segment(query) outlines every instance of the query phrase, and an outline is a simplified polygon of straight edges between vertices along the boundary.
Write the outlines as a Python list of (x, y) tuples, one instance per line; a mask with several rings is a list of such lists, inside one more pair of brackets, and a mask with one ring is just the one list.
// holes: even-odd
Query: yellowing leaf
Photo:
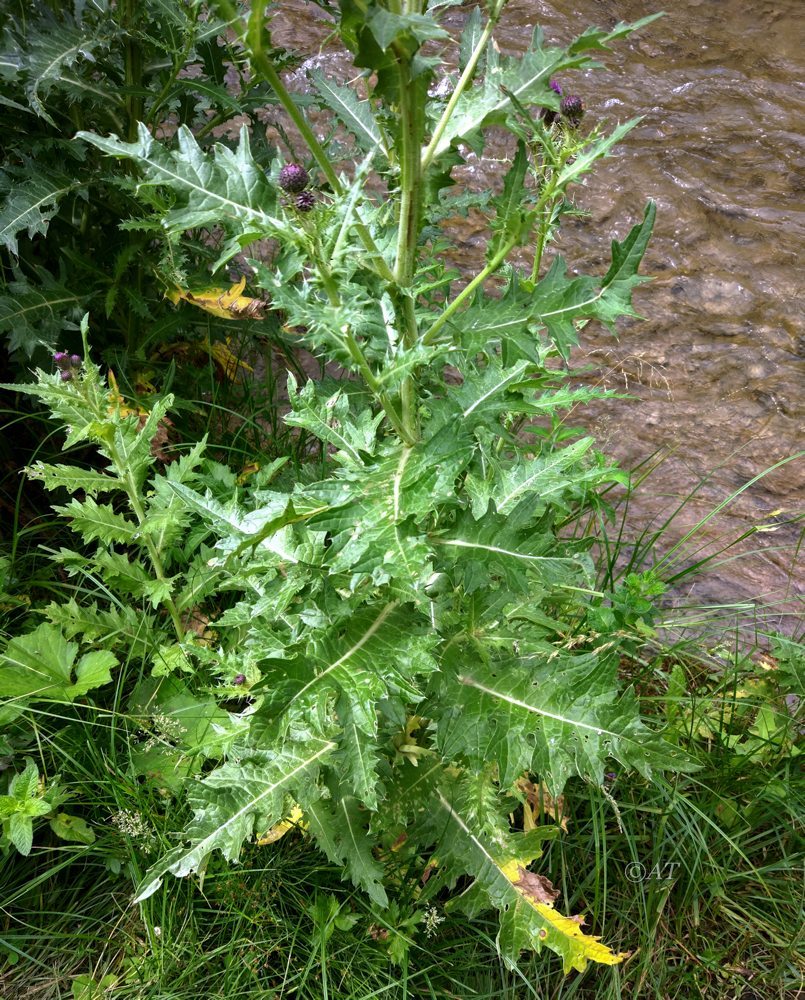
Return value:
[(565, 964), (583, 971), (588, 960), (610, 965), (619, 964), (628, 953), (615, 953), (608, 947), (600, 943), (600, 938), (586, 934), (580, 929), (585, 919), (581, 916), (565, 916), (554, 909), (553, 901), (559, 896), (559, 892), (546, 877), (530, 871), (515, 859), (499, 866), (501, 871), (519, 895), (549, 926), (539, 928), (538, 938), (546, 941), (553, 930), (570, 941), (570, 954), (564, 952)]
[(109, 369), (107, 378), (108, 384), (111, 390), (108, 395), (109, 403), (109, 414), (118, 413), (121, 417), (136, 416), (140, 418), (147, 417), (149, 411), (139, 408), (133, 408), (128, 405), (121, 394), (113, 371)]
[(230, 381), (234, 381), (238, 373), (238, 369), (242, 369), (246, 371), (253, 371), (252, 367), (242, 360), (230, 350), (231, 339), (227, 337), (226, 342), (218, 341), (211, 345), (207, 344), (214, 360)]
[[(577, 947), (577, 957), (574, 962), (575, 967), (582, 972), (587, 960), (609, 965), (618, 964), (630, 954), (627, 952), (615, 953), (607, 946), (600, 943), (600, 938), (586, 934), (580, 929), (584, 917), (568, 917), (556, 911), (551, 904), (543, 903), (533, 903), (534, 907), (541, 916), (559, 933), (572, 940)], [(584, 964), (578, 965), (579, 960)]]
[(228, 290), (220, 287), (212, 287), (201, 290), (191, 291), (177, 286), (167, 292), (166, 296), (175, 304), (183, 300), (219, 318), (230, 320), (243, 319), (260, 319), (265, 316), (266, 303), (260, 299), (252, 298), (242, 294), (245, 287), (245, 276), (237, 283), (232, 285)]
[(238, 476), (237, 481), (238, 485), (244, 485), (251, 477), (253, 475), (260, 471), (261, 465), (257, 462), (248, 462), (242, 469)]
[(265, 846), (275, 842), (282, 838), (288, 831), (296, 827), (301, 827), (307, 825), (302, 822), (303, 811), (299, 806), (295, 805), (294, 807), (286, 818), (273, 826), (262, 836), (258, 838), (257, 842), (258, 846)]
[(472, 917), (490, 904), (499, 910), (501, 923), (497, 943), (503, 960), (513, 968), (521, 951), (528, 948), (538, 950), (545, 946), (561, 956), (565, 972), (574, 969), (583, 972), (589, 961), (610, 965), (620, 963), (628, 953), (615, 953), (596, 937), (584, 933), (582, 916), (565, 916), (554, 909), (554, 900), (560, 895), (547, 877), (529, 871), (527, 865), (541, 854), (543, 841), (559, 833), (556, 827), (544, 826), (526, 833), (500, 834), (494, 846), (471, 826), (471, 819), (440, 793), (439, 800), (449, 819), (443, 846), (476, 881), (447, 904), (445, 909), (460, 908)]
[(534, 783), (524, 776), (517, 781), (516, 787), (525, 797), (523, 804), (523, 828), (526, 832), (537, 827), (540, 817), (544, 814), (553, 818), (565, 833), (568, 829), (568, 820), (564, 795), (560, 795), (555, 798), (551, 795), (544, 782)]

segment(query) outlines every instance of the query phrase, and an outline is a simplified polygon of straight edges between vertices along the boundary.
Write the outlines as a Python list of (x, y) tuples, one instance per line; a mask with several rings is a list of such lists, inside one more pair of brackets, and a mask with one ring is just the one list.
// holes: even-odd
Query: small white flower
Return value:
[(438, 927), (446, 918), (440, 914), (435, 906), (431, 906), (425, 911), (424, 918), (424, 926), (426, 937), (430, 938), (434, 936)]

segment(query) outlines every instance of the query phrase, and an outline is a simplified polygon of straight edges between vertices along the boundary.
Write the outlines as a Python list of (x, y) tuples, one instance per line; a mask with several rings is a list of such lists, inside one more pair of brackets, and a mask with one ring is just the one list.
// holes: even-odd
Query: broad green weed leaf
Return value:
[(94, 831), (84, 819), (64, 813), (58, 813), (50, 819), (50, 826), (54, 833), (62, 840), (81, 843), (87, 845), (92, 845), (96, 839)]
[(23, 771), (15, 774), (9, 783), (8, 794), (0, 796), (0, 828), (20, 854), (27, 856), (31, 852), (33, 841), (33, 823), (35, 819), (51, 812), (53, 806), (45, 797), (45, 789), (40, 785), (38, 769), (32, 758), (28, 757)]
[(67, 641), (58, 627), (44, 622), (33, 632), (11, 639), (0, 657), (0, 696), (11, 698), (27, 698), (34, 700), (71, 701), (111, 681), (111, 669), (117, 665), (117, 658), (109, 651), (96, 651), (85, 654), (75, 663), (79, 645)]

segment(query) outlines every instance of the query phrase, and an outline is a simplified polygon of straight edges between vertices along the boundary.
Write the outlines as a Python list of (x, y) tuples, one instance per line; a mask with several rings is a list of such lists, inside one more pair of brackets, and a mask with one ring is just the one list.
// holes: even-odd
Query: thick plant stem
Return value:
[(141, 92), (143, 85), (143, 66), (142, 51), (139, 43), (131, 34), (137, 24), (138, 16), (138, 0), (124, 0), (122, 23), (127, 32), (124, 53), (124, 81), (128, 92), (126, 98), (126, 125), (128, 142), (136, 141), (138, 126), (138, 122), (142, 120), (144, 104)]
[(539, 217), (538, 233), (531, 275), (531, 280), (535, 285), (539, 278), (539, 273), (543, 254), (550, 228), (556, 194), (556, 183), (555, 179), (558, 171), (554, 170), (550, 180), (546, 184), (538, 203), (537, 210)]
[[(397, 252), (394, 277), (398, 290), (397, 316), (403, 347), (409, 351), (416, 346), (418, 335), (415, 302), (410, 289), (414, 278), (419, 230), (421, 189), (420, 147), (424, 124), (423, 108), (417, 99), (416, 84), (412, 81), (410, 61), (399, 56), (399, 98), (401, 147), (400, 168), (400, 193)], [(401, 389), (402, 420), (408, 438), (418, 440), (416, 392), (413, 377), (409, 374), (404, 380)]]

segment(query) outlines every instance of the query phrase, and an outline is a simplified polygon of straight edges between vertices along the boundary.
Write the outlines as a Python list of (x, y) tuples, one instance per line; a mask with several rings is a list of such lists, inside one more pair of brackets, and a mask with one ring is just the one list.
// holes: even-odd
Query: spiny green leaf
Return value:
[(43, 610), (50, 621), (60, 628), (67, 640), (79, 636), (86, 641), (109, 647), (124, 645), (129, 656), (143, 658), (148, 655), (159, 634), (157, 623), (151, 616), (126, 604), (99, 609), (96, 601), (89, 605), (81, 605), (72, 597), (64, 604), (51, 603)]
[(383, 418), (382, 411), (375, 416), (368, 407), (360, 410), (356, 416), (351, 413), (349, 394), (339, 387), (328, 399), (318, 393), (316, 384), (311, 380), (305, 383), (302, 390), (298, 390), (295, 376), (288, 372), (288, 397), (293, 411), (283, 418), (287, 425), (305, 427), (323, 441), (330, 444), (347, 459), (361, 466), (365, 463), (360, 453), (374, 454), (377, 429)]
[(25, 180), (12, 186), (8, 197), (0, 209), (0, 245), (6, 246), (11, 253), (16, 256), (18, 252), (17, 236), (20, 232), (25, 231), (30, 239), (39, 234), (46, 235), (49, 222), (58, 210), (60, 200), (70, 192), (76, 185), (66, 177), (28, 171)]
[(259, 757), (239, 763), (228, 763), (218, 768), (201, 781), (191, 784), (188, 794), (188, 802), (194, 814), (186, 832), (191, 847), (178, 846), (173, 848), (150, 869), (137, 888), (135, 902), (141, 902), (157, 891), (167, 873), (182, 877), (199, 870), (209, 855), (218, 849), (228, 861), (237, 860), (245, 840), (268, 829), (283, 818), (285, 798), (296, 782), (303, 784), (311, 779), (320, 762), (335, 746), (330, 742), (321, 741), (307, 745), (287, 745), (278, 752), (265, 751)]
[(88, 132), (79, 131), (75, 137), (91, 143), (109, 155), (131, 159), (138, 163), (144, 172), (144, 184), (167, 187), (176, 193), (176, 206), (163, 217), (163, 225), (170, 233), (179, 233), (192, 228), (229, 224), (235, 233), (252, 233), (251, 239), (283, 230), (283, 224), (270, 214), (276, 200), (276, 192), (269, 183), (264, 171), (252, 158), (247, 128), (242, 129), (237, 150), (233, 151), (222, 145), (216, 145), (212, 156), (203, 152), (189, 129), (183, 126), (177, 132), (179, 149), (173, 152), (154, 139), (145, 124), (139, 123), (137, 142), (127, 143), (114, 136), (104, 137)]
[(384, 907), (388, 905), (388, 898), (382, 883), (384, 871), (372, 855), (372, 843), (367, 835), (366, 826), (369, 817), (362, 812), (358, 800), (336, 785), (336, 796), (329, 801), (302, 793), (300, 801), (304, 809), (305, 818), (318, 845), (332, 862), (344, 865), (354, 884), (361, 887), (377, 905)]
[(127, 544), (135, 540), (140, 534), (139, 526), (114, 510), (109, 504), (98, 504), (91, 496), (82, 501), (75, 498), (67, 505), (53, 507), (55, 511), (70, 520), (72, 528), (80, 534), (85, 542), (99, 541), (110, 544), (114, 543)]
[(492, 236), (486, 252), (486, 260), (492, 260), (503, 246), (511, 244), (517, 245), (524, 241), (529, 234), (533, 213), (529, 212), (524, 183), (528, 166), (528, 159), (524, 142), (519, 139), (515, 156), (504, 179), (503, 192), (491, 201), (497, 213), (491, 222)]
[(71, 493), (82, 491), (89, 496), (95, 496), (99, 493), (115, 492), (124, 489), (123, 485), (119, 479), (93, 470), (61, 464), (53, 465), (37, 461), (28, 471), (29, 478), (42, 481), (46, 489), (51, 490), (62, 488)]
[(96, 51), (105, 47), (106, 40), (101, 33), (77, 24), (69, 15), (58, 22), (43, 20), (28, 36), (28, 50), (22, 60), (26, 82), (26, 92), (31, 106), (37, 114), (55, 126), (55, 122), (44, 106), (43, 99), (52, 87), (59, 85), (66, 69), (77, 66), (81, 61), (94, 63)]
[(504, 514), (509, 513), (522, 501), (533, 494), (541, 503), (547, 497), (561, 493), (578, 480), (570, 471), (593, 444), (593, 438), (586, 437), (564, 448), (536, 458), (523, 460), (503, 470), (494, 498), (498, 512)]
[(592, 653), (574, 657), (546, 645), (529, 657), (495, 660), (465, 668), (453, 679), (447, 679), (444, 693), (456, 706), (455, 712), (439, 724), (443, 749), (448, 758), (460, 750), (474, 760), (498, 759), (507, 762), (500, 775), (504, 787), (525, 769), (540, 775), (553, 794), (560, 794), (569, 776), (578, 775), (599, 785), (603, 783), (604, 763), (609, 756), (649, 778), (654, 769), (695, 770), (691, 760), (643, 724), (633, 692), (613, 696), (615, 681), (611, 667)]
[(66, 318), (71, 320), (76, 318), (83, 306), (83, 298), (77, 291), (69, 289), (60, 283), (43, 268), (36, 268), (36, 274), (40, 284), (33, 284), (26, 280), (13, 280), (6, 287), (7, 294), (0, 295), (0, 333), (8, 333), (8, 348), (11, 353), (21, 351), (29, 357), (39, 345), (51, 348), (56, 344)]
[(350, 87), (341, 86), (317, 71), (310, 73), (311, 80), (322, 99), (354, 137), (359, 146), (367, 152), (381, 152), (384, 144), (381, 131), (372, 111), (369, 101), (359, 100), (354, 90)]
[(284, 712), (298, 711), (322, 690), (335, 689), (346, 700), (350, 721), (364, 734), (371, 737), (377, 733), (377, 702), (388, 695), (398, 693), (413, 701), (422, 697), (421, 684), (437, 666), (429, 653), (434, 640), (414, 633), (415, 619), (395, 602), (390, 602), (383, 607), (369, 609), (353, 617), (343, 634), (312, 639), (306, 649), (304, 659), (305, 669), (295, 682), (296, 689), (284, 708)]

